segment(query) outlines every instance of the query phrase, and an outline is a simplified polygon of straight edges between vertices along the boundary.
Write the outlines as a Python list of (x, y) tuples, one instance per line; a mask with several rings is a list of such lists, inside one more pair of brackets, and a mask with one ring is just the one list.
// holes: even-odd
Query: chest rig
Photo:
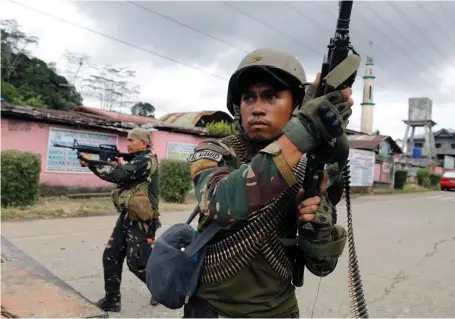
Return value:
[[(135, 221), (148, 221), (159, 217), (158, 205), (154, 200), (158, 193), (158, 179), (159, 175), (157, 166), (155, 171), (147, 176), (146, 181), (131, 186), (127, 188), (121, 187), (115, 189), (112, 193), (113, 202), (118, 212), (127, 212), (129, 218)], [(150, 165), (153, 160), (157, 161), (156, 155), (151, 153), (146, 155), (149, 161)]]
[[(207, 251), (204, 263), (204, 268), (201, 279), (202, 283), (213, 284), (233, 277), (243, 269), (256, 257), (260, 254), (275, 272), (284, 279), (291, 280), (292, 276), (292, 254), (286, 251), (284, 245), (278, 240), (286, 235), (284, 224), (288, 212), (295, 212), (295, 197), (298, 191), (298, 186), (290, 187), (275, 200), (249, 216), (244, 228), (217, 242), (207, 246)], [(234, 150), (237, 156), (238, 166), (250, 162), (246, 143), (240, 136), (232, 135), (220, 140)], [(303, 181), (306, 164), (306, 159), (302, 159), (295, 167), (293, 171), (298, 181)]]

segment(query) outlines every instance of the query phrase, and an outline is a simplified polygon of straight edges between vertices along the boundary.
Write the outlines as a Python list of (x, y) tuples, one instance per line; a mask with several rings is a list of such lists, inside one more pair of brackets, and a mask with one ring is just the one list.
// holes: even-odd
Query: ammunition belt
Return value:
[(274, 271), (285, 279), (290, 279), (292, 275), (292, 261), (287, 257), (283, 246), (279, 240), (283, 233), (279, 231), (280, 225), (284, 219), (288, 211), (295, 212), (295, 197), (304, 178), (306, 165), (306, 159), (301, 159), (293, 170), (298, 182), (292, 186), (287, 188), (278, 198), (264, 207), (250, 215), (247, 221), (247, 225), (239, 231), (211, 245), (207, 245), (207, 250), (204, 262), (204, 267), (201, 279), (202, 283), (213, 284), (231, 278), (237, 274), (243, 269), (260, 253)]

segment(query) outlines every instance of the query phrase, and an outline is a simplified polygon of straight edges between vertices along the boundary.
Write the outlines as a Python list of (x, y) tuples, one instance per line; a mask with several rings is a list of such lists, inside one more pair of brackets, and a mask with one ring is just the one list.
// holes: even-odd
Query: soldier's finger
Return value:
[(306, 207), (300, 210), (299, 213), (299, 219), (302, 221), (308, 222), (312, 221), (315, 217), (315, 213), (318, 208), (317, 204), (312, 206)]
[(348, 87), (348, 88), (343, 89), (342, 92), (345, 99), (347, 100), (351, 97), (352, 93), (352, 89)]
[(302, 208), (313, 205), (318, 205), (320, 202), (320, 197), (318, 196), (314, 196), (316, 197), (312, 197), (305, 200), (299, 205), (299, 209)]
[(316, 79), (314, 81), (312, 85), (314, 86), (312, 87), (317, 87), (319, 85), (320, 81), (320, 72), (318, 72), (316, 76)]

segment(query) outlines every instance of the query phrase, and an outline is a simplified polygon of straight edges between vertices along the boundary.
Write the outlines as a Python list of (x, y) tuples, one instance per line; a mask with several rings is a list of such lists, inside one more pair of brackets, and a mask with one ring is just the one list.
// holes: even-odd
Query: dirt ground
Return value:
[[(41, 197), (36, 205), (21, 207), (2, 208), (1, 216), (2, 220), (21, 219), (51, 218), (60, 217), (83, 217), (104, 215), (117, 213), (116, 212), (110, 197), (72, 199), (65, 197)], [(161, 200), (160, 205), (160, 213), (165, 213), (169, 211), (191, 211), (196, 204), (196, 200), (194, 196), (188, 196), (183, 204), (169, 203)]]

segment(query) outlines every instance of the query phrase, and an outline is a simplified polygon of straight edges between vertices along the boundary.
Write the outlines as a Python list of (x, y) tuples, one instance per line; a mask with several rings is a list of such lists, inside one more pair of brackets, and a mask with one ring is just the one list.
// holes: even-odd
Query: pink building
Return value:
[(161, 160), (171, 158), (185, 160), (199, 142), (204, 139), (210, 138), (201, 123), (215, 121), (220, 119), (233, 121), (229, 114), (222, 112), (188, 113), (179, 117), (186, 119), (186, 125), (181, 121), (174, 121), (170, 123), (152, 118), (125, 114), (84, 107), (78, 107), (70, 111), (63, 111), (2, 104), (1, 109), (1, 150), (14, 149), (41, 154), (41, 169), (40, 182), (43, 189), (60, 187), (82, 189), (111, 188), (112, 184), (101, 180), (86, 168), (81, 167), (74, 152), (68, 149), (54, 147), (53, 143), (71, 144), (75, 138), (82, 144), (94, 145), (103, 144), (114, 144), (122, 151), (126, 151), (126, 140), (127, 132), (138, 125), (148, 128), (151, 132), (153, 144), (153, 150)]

